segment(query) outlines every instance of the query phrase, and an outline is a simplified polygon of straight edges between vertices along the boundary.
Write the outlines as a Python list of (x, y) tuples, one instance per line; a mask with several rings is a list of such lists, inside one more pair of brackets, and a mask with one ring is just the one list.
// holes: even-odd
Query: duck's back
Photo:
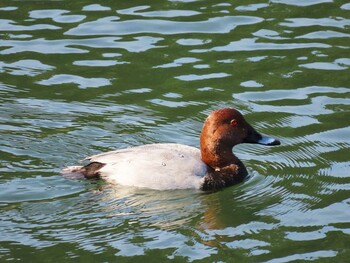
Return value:
[(150, 188), (162, 190), (169, 189), (181, 189), (194, 188), (199, 189), (207, 172), (207, 166), (201, 159), (200, 154), (200, 150), (194, 147), (178, 144), (172, 144), (152, 144), (113, 151), (89, 157), (87, 159), (93, 162), (105, 163), (104, 167), (100, 169), (100, 176), (108, 182), (124, 185)]

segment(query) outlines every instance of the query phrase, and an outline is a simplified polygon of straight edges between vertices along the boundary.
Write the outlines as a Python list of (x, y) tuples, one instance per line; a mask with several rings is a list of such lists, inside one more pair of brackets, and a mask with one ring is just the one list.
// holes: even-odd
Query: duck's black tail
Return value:
[(100, 174), (99, 170), (105, 165), (104, 163), (94, 162), (91, 163), (85, 166), (71, 166), (64, 168), (61, 172), (61, 174), (65, 177), (75, 179), (79, 179), (84, 177), (88, 179), (96, 179), (100, 178)]

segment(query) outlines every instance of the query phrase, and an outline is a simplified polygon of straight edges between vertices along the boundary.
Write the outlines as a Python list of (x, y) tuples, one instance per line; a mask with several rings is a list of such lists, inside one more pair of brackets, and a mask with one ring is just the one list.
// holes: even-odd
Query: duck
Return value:
[(198, 189), (204, 191), (215, 191), (241, 182), (247, 177), (248, 172), (244, 164), (233, 152), (232, 148), (241, 143), (249, 143), (270, 146), (281, 145), (279, 140), (258, 132), (248, 123), (240, 112), (234, 108), (221, 108), (210, 113), (204, 122), (200, 136), (200, 148), (176, 143), (156, 143), (115, 150), (88, 157), (83, 160), (90, 162), (83, 166), (69, 166), (61, 171), (63, 175), (79, 175), (88, 179), (102, 179), (111, 184), (115, 185), (137, 187), (159, 190), (190, 189)]

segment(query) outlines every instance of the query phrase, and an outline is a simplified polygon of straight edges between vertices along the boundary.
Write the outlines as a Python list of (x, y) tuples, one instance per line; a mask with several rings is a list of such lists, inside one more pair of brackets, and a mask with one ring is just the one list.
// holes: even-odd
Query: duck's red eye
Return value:
[(232, 126), (236, 126), (238, 123), (239, 122), (235, 119), (232, 119), (230, 122), (230, 123)]

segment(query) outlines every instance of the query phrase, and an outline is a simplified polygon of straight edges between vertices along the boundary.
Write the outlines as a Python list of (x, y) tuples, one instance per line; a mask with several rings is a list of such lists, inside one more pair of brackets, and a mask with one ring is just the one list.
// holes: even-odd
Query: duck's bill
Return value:
[(279, 140), (263, 134), (261, 134), (255, 130), (255, 129), (250, 126), (247, 127), (249, 127), (247, 136), (244, 140), (243, 142), (246, 143), (260, 144), (270, 146), (280, 145), (281, 144)]
[(261, 139), (257, 140), (257, 143), (260, 144), (270, 146), (280, 145), (281, 144), (279, 140), (276, 139), (265, 135), (261, 135)]

